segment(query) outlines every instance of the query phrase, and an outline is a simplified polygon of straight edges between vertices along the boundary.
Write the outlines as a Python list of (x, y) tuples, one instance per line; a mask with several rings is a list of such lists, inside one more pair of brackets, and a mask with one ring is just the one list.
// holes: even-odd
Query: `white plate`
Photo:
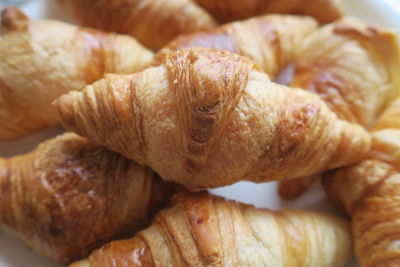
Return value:
[[(327, 200), (319, 184), (315, 184), (309, 192), (299, 199), (293, 202), (286, 202), (281, 200), (276, 193), (276, 183), (269, 183), (256, 185), (248, 182), (242, 182), (235, 185), (212, 190), (215, 193), (244, 202), (253, 204), (259, 207), (265, 207), (273, 209), (279, 209), (287, 207), (306, 209), (335, 213), (335, 209), (330, 204)], [(400, 29), (400, 0), (344, 0), (346, 14), (358, 17), (369, 23)], [(23, 245), (19, 241), (0, 233), (0, 267), (54, 267), (59, 265), (50, 262), (32, 252)], [(6, 157), (27, 152), (34, 148), (40, 141), (45, 140), (60, 133), (63, 130), (57, 126), (56, 128), (41, 132), (15, 142), (0, 142), (0, 156)], [(70, 20), (60, 9), (55, 0), (37, 0), (22, 6), (23, 10), (32, 18), (50, 18), (62, 20), (71, 22)], [(7, 0), (0, 0), (0, 10), (5, 2)], [(352, 263), (348, 266), (355, 267), (357, 263)]]

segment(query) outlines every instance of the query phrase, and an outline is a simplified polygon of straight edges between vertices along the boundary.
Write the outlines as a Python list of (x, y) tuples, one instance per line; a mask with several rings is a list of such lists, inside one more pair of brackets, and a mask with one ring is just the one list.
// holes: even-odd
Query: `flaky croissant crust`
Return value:
[[(307, 37), (298, 51), (295, 61), (296, 69), (291, 86), (298, 87), (318, 94), (339, 117), (348, 121), (359, 124), (369, 129), (375, 124), (377, 119), (399, 93), (400, 83), (400, 47), (395, 33), (391, 30), (368, 25), (354, 18), (347, 17), (319, 29)], [(305, 177), (307, 178), (283, 181), (280, 187), (280, 195), (286, 198), (294, 198), (301, 194), (315, 178)]]
[(138, 39), (141, 43), (150, 48), (155, 50), (159, 49), (178, 35), (185, 34), (201, 30), (210, 29), (218, 25), (214, 18), (203, 9), (190, 0), (137, 0), (133, 1), (117, 0), (100, 1), (96, 0), (59, 0), (69, 13), (73, 15), (77, 21), (83, 25), (101, 29), (107, 31), (118, 32), (131, 35)]
[(400, 138), (400, 98), (398, 98), (383, 114), (374, 126), (372, 148), (369, 158), (357, 164), (331, 172), (325, 175), (324, 180), (325, 187), (330, 197), (338, 204), (343, 207), (352, 218), (352, 229), (357, 257), (362, 267), (375, 267), (398, 266), (400, 262), (400, 236), (398, 230), (400, 226), (400, 146), (399, 142)]
[(336, 20), (342, 16), (341, 0), (271, 0), (267, 1), (263, 0), (248, 0), (244, 1), (230, 0), (192, 0), (194, 1), (213, 15), (220, 21), (224, 22), (244, 19), (258, 15), (270, 13), (303, 14), (315, 17), (318, 20), (323, 23), (327, 23)]
[(295, 267), (317, 266), (322, 267), (328, 266), (335, 267), (343, 266), (349, 258), (351, 243), (346, 222), (331, 216), (305, 211), (288, 210), (277, 212), (261, 209), (227, 200), (203, 192), (195, 194), (180, 194), (175, 196), (172, 207), (158, 213), (151, 226), (128, 240), (112, 242), (93, 252), (88, 259), (71, 265), (73, 267), (160, 266), (264, 266), (272, 267), (276, 266)]
[(86, 139), (70, 133), (68, 133), (43, 143), (31, 153), (9, 159), (0, 159), (0, 228), (20, 238), (30, 247), (39, 253), (61, 263), (67, 263), (85, 257), (94, 249), (119, 236), (133, 233), (146, 225), (153, 212), (160, 208), (170, 196), (173, 190), (173, 185), (163, 181), (151, 169), (139, 165)]
[(179, 51), (168, 56), (165, 64), (133, 75), (111, 75), (87, 87), (83, 92), (73, 92), (60, 98), (56, 103), (64, 126), (136, 161), (151, 167), (165, 179), (179, 182), (192, 189), (215, 187), (230, 184), (244, 179), (259, 182), (283, 179), (311, 174), (324, 169), (337, 167), (360, 160), (370, 148), (370, 137), (361, 127), (339, 120), (316, 95), (301, 90), (289, 88), (270, 82), (267, 76), (257, 70), (249, 60), (232, 53), (201, 48), (194, 48)]
[(347, 17), (319, 29), (307, 37), (298, 52), (298, 56), (295, 60), (296, 70), (291, 85), (305, 89), (320, 95), (328, 105), (340, 118), (363, 125), (368, 128), (372, 127), (377, 119), (390, 103), (399, 94), (400, 78), (398, 74), (400, 70), (400, 51), (396, 33), (388, 29), (371, 26), (351, 17)]
[(293, 61), (298, 49), (306, 37), (316, 30), (318, 25), (316, 21), (310, 17), (287, 15), (266, 15), (246, 20), (230, 23), (210, 30), (198, 32), (192, 34), (179, 36), (156, 53), (154, 58), (153, 65), (156, 66), (162, 63), (165, 59), (167, 55), (181, 49), (193, 47), (202, 47), (228, 51), (239, 54), (252, 60), (264, 71), (274, 79), (289, 63)]
[(135, 37), (143, 44), (155, 50), (159, 49), (177, 36), (214, 28), (218, 25), (217, 21), (224, 22), (241, 20), (264, 14), (303, 14), (312, 16), (323, 23), (334, 21), (342, 15), (340, 0), (248, 0), (244, 1), (230, 0), (157, 0), (137, 0), (133, 1), (119, 0), (59, 0), (65, 8), (80, 24), (105, 30), (129, 34)]
[(48, 20), (31, 20), (16, 7), (8, 7), (2, 10), (0, 48), (0, 140), (15, 139), (53, 125), (57, 122), (57, 114), (51, 109), (51, 102), (61, 95), (71, 90), (78, 90), (102, 77), (106, 73), (132, 73), (137, 71), (152, 60), (153, 54), (132, 38), (128, 36), (106, 33), (86, 28), (82, 28), (60, 22)]

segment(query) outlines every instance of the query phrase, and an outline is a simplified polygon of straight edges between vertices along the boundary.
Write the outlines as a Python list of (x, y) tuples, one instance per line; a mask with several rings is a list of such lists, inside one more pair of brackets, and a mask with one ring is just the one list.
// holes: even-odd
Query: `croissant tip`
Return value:
[(71, 102), (72, 98), (69, 94), (66, 94), (61, 96), (52, 102), (52, 105), (58, 108), (58, 110), (68, 110), (69, 107)]
[(7, 159), (0, 157), (0, 180), (1, 178), (6, 176), (8, 170), (7, 169), (5, 164), (6, 164)]
[(305, 188), (299, 185), (297, 185), (285, 184), (285, 186), (281, 185), (278, 187), (278, 191), (279, 195), (282, 199), (290, 201), (298, 198), (304, 193), (305, 189)]
[(84, 260), (80, 261), (70, 264), (69, 267), (91, 267), (91, 265), (89, 261), (87, 260)]
[(65, 121), (63, 122), (69, 121), (71, 113), (71, 106), (73, 101), (73, 97), (69, 94), (68, 94), (60, 96), (58, 99), (57, 99), (52, 102), (53, 109), (55, 110), (58, 115), (58, 120), (61, 121)]
[(1, 13), (1, 28), (7, 30), (13, 31), (22, 30), (26, 29), (27, 21), (29, 21), (29, 19), (18, 7), (14, 6), (9, 6), (5, 8), (4, 8), (2, 12)]

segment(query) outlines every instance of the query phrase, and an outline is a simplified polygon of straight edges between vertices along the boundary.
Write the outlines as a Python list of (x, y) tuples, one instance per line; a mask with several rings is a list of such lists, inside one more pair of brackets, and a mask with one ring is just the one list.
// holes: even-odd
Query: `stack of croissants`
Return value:
[[(343, 16), (340, 0), (58, 0), (59, 4), (82, 26), (51, 20), (31, 20), (17, 7), (6, 7), (1, 13), (0, 59), (0, 141), (15, 140), (61, 123), (69, 132), (42, 143), (31, 153), (10, 158), (0, 158), (0, 229), (22, 240), (36, 252), (57, 262), (75, 267), (217, 266), (326, 267), (346, 266), (354, 252), (361, 267), (400, 267), (400, 50), (396, 34), (391, 30), (369, 25), (355, 18)], [(348, 215), (349, 220), (316, 212), (301, 210), (272, 211), (258, 208), (210, 194), (206, 190), (246, 180), (256, 183), (279, 181), (279, 194), (286, 199), (294, 199), (303, 193), (316, 179), (320, 179), (329, 198)], [(278, 76), (292, 64), (293, 75), (284, 83)]]

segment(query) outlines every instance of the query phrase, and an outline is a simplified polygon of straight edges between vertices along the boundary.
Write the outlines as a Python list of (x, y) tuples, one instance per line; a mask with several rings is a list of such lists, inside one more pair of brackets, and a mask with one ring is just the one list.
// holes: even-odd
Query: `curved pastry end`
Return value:
[(1, 13), (1, 28), (2, 32), (5, 31), (14, 31), (25, 30), (27, 26), (27, 22), (29, 21), (29, 17), (21, 11), (18, 7), (14, 6), (11, 6), (4, 8), (2, 12)]
[(91, 267), (91, 265), (89, 261), (90, 260), (81, 260), (83, 261), (76, 262), (68, 266), (71, 267)]

